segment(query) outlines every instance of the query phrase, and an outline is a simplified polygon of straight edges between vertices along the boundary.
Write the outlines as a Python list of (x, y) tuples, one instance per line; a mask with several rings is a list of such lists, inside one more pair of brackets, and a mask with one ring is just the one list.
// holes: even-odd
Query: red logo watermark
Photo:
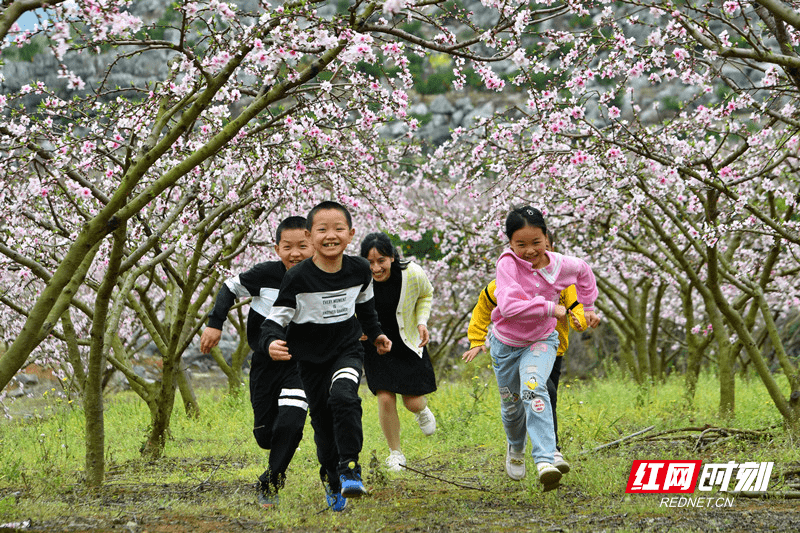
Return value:
[(625, 493), (690, 493), (694, 492), (702, 461), (698, 460), (634, 460)]
[(738, 463), (731, 461), (724, 463), (709, 463), (704, 465), (701, 472), (701, 460), (634, 460), (631, 468), (626, 493), (693, 493), (696, 489), (702, 492), (709, 492), (716, 488), (721, 492), (730, 492), (734, 494), (743, 491), (763, 492), (767, 491), (774, 462), (748, 462)]

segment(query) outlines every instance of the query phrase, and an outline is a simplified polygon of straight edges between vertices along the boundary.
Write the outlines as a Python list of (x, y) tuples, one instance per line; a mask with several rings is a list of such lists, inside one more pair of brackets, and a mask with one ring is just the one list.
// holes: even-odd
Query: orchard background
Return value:
[[(670, 374), (682, 375), (684, 402), (692, 404), (703, 367), (717, 377), (720, 416), (730, 418), (736, 414), (736, 373), (757, 375), (788, 434), (800, 432), (799, 328), (800, 272), (797, 177), (800, 119), (800, 2), (772, 0), (699, 2), (455, 0), (174, 2), (170, 4), (117, 0), (13, 0), (0, 5), (0, 36), (3, 40), (0, 104), (0, 307), (0, 404), (8, 416), (8, 392), (18, 374), (31, 364), (54, 370), (65, 395), (79, 399), (84, 412), (86, 484), (100, 486), (105, 480), (104, 389), (112, 372), (122, 373), (151, 415), (141, 453), (155, 459), (163, 453), (178, 390), (189, 415), (204, 416), (181, 358), (196, 342), (221, 280), (268, 257), (277, 220), (305, 212), (321, 199), (337, 199), (353, 211), (358, 240), (372, 230), (384, 230), (427, 271), (437, 291), (432, 325), (435, 364), (442, 373), (458, 364), (470, 311), (505, 242), (500, 225), (510, 206), (525, 203), (541, 208), (557, 233), (559, 251), (588, 259), (598, 277), (603, 325), (582, 343), (607, 368), (618, 363), (637, 383), (657, 383)], [(234, 392), (241, 386), (245, 341), (231, 354), (214, 353)], [(151, 344), (158, 355), (158, 380), (145, 379), (133, 367)], [(468, 98), (476, 112), (430, 109)], [(241, 307), (229, 322), (242, 331)], [(34, 15), (37, 24), (23, 28), (17, 21)]]

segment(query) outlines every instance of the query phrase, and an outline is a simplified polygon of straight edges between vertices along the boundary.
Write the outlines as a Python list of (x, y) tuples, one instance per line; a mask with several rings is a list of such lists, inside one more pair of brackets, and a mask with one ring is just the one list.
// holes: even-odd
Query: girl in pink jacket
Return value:
[(546, 224), (540, 211), (527, 205), (511, 211), (505, 221), (505, 232), (510, 242), (510, 249), (503, 252), (497, 262), (496, 307), (492, 313), (493, 328), (489, 339), (490, 351), (501, 397), (501, 415), (507, 438), (506, 471), (512, 479), (521, 479), (525, 474), (524, 456), (527, 432), (532, 444), (532, 454), (537, 466), (538, 476), (546, 491), (558, 487), (562, 474), (553, 464), (553, 454), (556, 450), (552, 411), (546, 383), (554, 362), (559, 341), (555, 327), (558, 319), (569, 313), (564, 306), (558, 304), (560, 291), (575, 284), (579, 303), (583, 304), (587, 324), (595, 328), (600, 323), (593, 306), (597, 294), (596, 282), (590, 267), (581, 259), (546, 251)]

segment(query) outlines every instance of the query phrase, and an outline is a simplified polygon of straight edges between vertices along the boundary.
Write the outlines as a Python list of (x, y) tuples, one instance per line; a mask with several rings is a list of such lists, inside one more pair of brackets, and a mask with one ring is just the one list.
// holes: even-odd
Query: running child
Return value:
[(259, 346), (277, 361), (296, 360), (308, 400), (320, 467), (320, 477), (325, 487), (328, 504), (334, 511), (344, 510), (348, 497), (359, 497), (367, 493), (361, 478), (361, 469), (358, 461), (363, 442), (361, 401), (358, 392), (364, 361), (364, 352), (359, 340), (363, 331), (381, 354), (391, 350), (391, 341), (382, 333), (374, 303), (372, 281), (369, 264), (365, 259), (344, 254), (355, 233), (349, 211), (337, 202), (322, 202), (312, 209), (307, 218), (307, 232), (315, 251), (311, 260), (302, 262), (287, 273), (269, 317), (262, 326)]
[(436, 391), (435, 373), (426, 346), (431, 338), (426, 324), (430, 315), (434, 289), (422, 268), (413, 262), (401, 260), (388, 235), (378, 232), (367, 235), (361, 242), (360, 255), (369, 261), (372, 274), (376, 309), (383, 330), (392, 342), (392, 351), (380, 355), (369, 343), (365, 343), (365, 372), (369, 389), (377, 396), (379, 411), (379, 421), (390, 450), (386, 463), (390, 470), (401, 471), (406, 464), (406, 459), (400, 448), (400, 422), (397, 410), (397, 394), (401, 395), (404, 406), (414, 414), (420, 429), (427, 435), (432, 435), (436, 429), (436, 419), (427, 404), (426, 394)]
[(558, 303), (560, 292), (574, 283), (578, 299), (584, 306), (587, 324), (594, 327), (600, 322), (593, 308), (597, 293), (595, 277), (585, 260), (546, 251), (546, 224), (540, 211), (528, 205), (511, 211), (505, 220), (505, 231), (511, 247), (503, 252), (497, 262), (495, 295), (498, 306), (491, 313), (493, 328), (489, 336), (490, 351), (501, 397), (501, 415), (508, 442), (509, 453), (524, 453), (527, 433), (532, 445), (531, 453), (537, 466), (538, 476), (545, 492), (558, 487), (562, 473), (553, 465), (556, 448), (552, 409), (546, 383), (554, 364), (558, 345), (557, 320), (567, 315), (566, 307)]
[[(558, 320), (556, 327), (559, 339), (559, 344), (553, 368), (547, 381), (547, 387), (553, 414), (553, 423), (556, 442), (553, 465), (563, 473), (569, 472), (570, 466), (563, 456), (558, 445), (557, 398), (557, 390), (560, 379), (563, 356), (569, 345), (569, 333), (570, 325), (577, 331), (584, 331), (587, 325), (582, 304), (578, 302), (575, 286), (571, 285), (559, 293), (559, 304), (566, 308), (568, 315)], [(486, 352), (486, 339), (491, 318), (491, 313), (497, 305), (494, 294), (496, 289), (496, 280), (492, 280), (481, 292), (472, 313), (468, 329), (468, 338), (471, 348), (462, 355), (462, 360), (469, 363), (481, 352)], [(520, 480), (525, 477), (526, 472), (524, 452), (516, 453), (507, 446), (506, 463), (506, 472), (513, 480)], [(546, 251), (554, 252), (554, 236), (548, 228), (547, 234)]]
[(201, 336), (200, 352), (206, 353), (219, 344), (223, 325), (237, 298), (252, 297), (247, 325), (247, 341), (253, 352), (250, 375), (250, 396), (254, 417), (254, 434), (256, 441), (261, 448), (269, 450), (269, 468), (258, 478), (257, 501), (264, 507), (271, 507), (279, 503), (278, 491), (284, 486), (285, 473), (302, 437), (308, 406), (295, 362), (274, 361), (258, 345), (261, 326), (272, 308), (285, 273), (296, 264), (313, 255), (313, 248), (306, 234), (304, 217), (293, 216), (285, 219), (277, 226), (275, 250), (280, 260), (259, 263), (249, 270), (225, 281), (217, 295), (215, 306), (209, 315), (208, 324)]

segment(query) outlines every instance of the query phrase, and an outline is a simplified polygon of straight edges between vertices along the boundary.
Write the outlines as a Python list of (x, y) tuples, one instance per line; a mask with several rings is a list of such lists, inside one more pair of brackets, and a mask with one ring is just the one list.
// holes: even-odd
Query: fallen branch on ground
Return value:
[(579, 456), (587, 454), (596, 452), (602, 449), (608, 448), (614, 446), (631, 439), (637, 436), (650, 431), (656, 427), (654, 426), (650, 426), (644, 429), (606, 444), (598, 446), (590, 450), (585, 450), (579, 453)]
[(733, 492), (734, 491), (728, 493), (734, 496), (741, 496), (751, 498), (771, 498), (794, 499), (800, 499), (800, 491), (745, 491)]
[(435, 476), (419, 470), (413, 468), (406, 465), (400, 465), (405, 469), (419, 474), (429, 478), (435, 479), (443, 482), (467, 489), (489, 492), (488, 489), (481, 487), (476, 487), (459, 483)]

